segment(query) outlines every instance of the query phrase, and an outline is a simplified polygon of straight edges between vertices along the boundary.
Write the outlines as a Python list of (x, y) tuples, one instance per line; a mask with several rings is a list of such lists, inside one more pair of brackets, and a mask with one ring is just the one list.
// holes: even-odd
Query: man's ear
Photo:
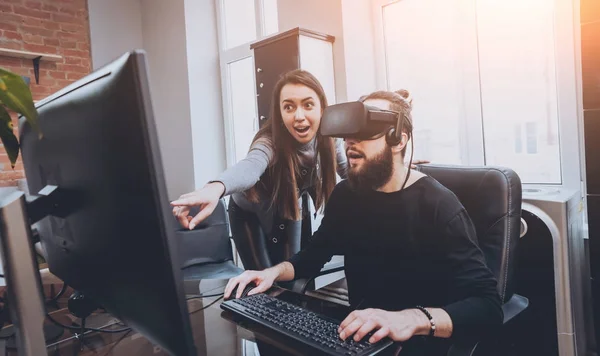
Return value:
[(395, 153), (401, 153), (401, 152), (406, 146), (408, 142), (408, 136), (407, 134), (403, 132), (401, 136), (401, 141), (398, 145), (392, 146), (392, 152)]

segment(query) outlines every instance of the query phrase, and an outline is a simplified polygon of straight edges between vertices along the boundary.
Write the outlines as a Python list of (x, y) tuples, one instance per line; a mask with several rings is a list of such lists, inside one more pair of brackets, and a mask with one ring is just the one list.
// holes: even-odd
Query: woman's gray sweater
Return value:
[[(258, 203), (250, 202), (243, 193), (254, 186), (261, 178), (274, 159), (275, 153), (271, 139), (264, 138), (258, 140), (252, 144), (246, 157), (222, 173), (214, 180), (223, 183), (225, 187), (224, 195), (231, 195), (237, 205), (247, 211), (256, 213), (266, 234), (270, 232), (273, 222), (273, 212), (271, 208), (270, 194), (266, 197), (264, 192), (260, 195)], [(317, 154), (316, 139), (297, 148), (297, 152), (299, 159), (301, 176), (297, 177), (298, 189), (302, 192), (315, 185), (313, 181), (316, 177), (316, 170), (318, 166), (316, 158)], [(343, 140), (336, 139), (335, 144), (337, 167), (337, 173), (342, 179), (346, 178), (347, 164)]]

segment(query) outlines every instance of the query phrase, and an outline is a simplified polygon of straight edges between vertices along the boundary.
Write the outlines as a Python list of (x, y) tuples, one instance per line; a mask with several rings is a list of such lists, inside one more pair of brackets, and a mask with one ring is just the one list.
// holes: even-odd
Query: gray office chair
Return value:
[[(212, 214), (198, 225), (194, 230), (189, 230), (179, 229), (176, 233), (179, 242), (178, 247), (178, 253), (185, 280), (199, 280), (212, 279), (227, 280), (244, 272), (233, 263), (233, 256), (229, 230), (229, 221), (224, 201), (221, 199)], [(192, 209), (191, 214), (197, 213), (198, 209)]]

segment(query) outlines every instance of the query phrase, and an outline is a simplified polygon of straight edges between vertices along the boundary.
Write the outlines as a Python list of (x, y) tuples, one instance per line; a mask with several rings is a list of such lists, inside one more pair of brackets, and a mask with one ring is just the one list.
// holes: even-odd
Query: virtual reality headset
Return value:
[[(325, 109), (321, 120), (320, 131), (323, 136), (364, 140), (370, 139), (384, 133), (389, 135), (388, 142), (393, 144), (395, 142), (396, 134), (402, 132), (399, 128), (401, 121), (397, 112), (387, 110), (383, 110), (372, 106), (366, 105), (362, 102), (348, 102), (329, 106)], [(394, 129), (392, 133), (390, 129)]]

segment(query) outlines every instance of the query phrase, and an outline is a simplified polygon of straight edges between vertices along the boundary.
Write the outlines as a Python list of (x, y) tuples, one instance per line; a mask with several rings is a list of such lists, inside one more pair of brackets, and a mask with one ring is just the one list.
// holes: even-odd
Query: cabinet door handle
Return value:
[(261, 88), (265, 87), (264, 86), (264, 83), (260, 83), (259, 86)]
[(261, 68), (257, 68), (257, 72), (259, 73), (263, 71), (262, 70)]

